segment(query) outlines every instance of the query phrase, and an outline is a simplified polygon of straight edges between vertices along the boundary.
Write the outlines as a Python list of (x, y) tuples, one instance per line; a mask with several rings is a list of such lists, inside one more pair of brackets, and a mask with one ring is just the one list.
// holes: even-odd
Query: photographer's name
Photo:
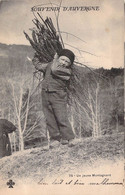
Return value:
[(95, 11), (99, 11), (100, 9), (100, 7), (98, 6), (79, 6), (65, 7), (53, 7), (55, 6), (50, 7), (36, 6), (35, 6), (31, 8), (31, 11), (34, 12), (44, 12), (42, 11), (48, 12), (55, 11), (53, 12), (58, 11), (65, 11), (63, 12), (70, 11), (81, 11), (86, 12)]

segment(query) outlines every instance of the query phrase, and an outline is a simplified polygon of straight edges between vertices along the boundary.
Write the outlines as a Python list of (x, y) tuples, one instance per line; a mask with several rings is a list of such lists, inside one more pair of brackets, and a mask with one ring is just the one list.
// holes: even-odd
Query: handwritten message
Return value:
[(82, 186), (87, 185), (96, 185), (94, 186), (99, 185), (97, 186), (102, 185), (123, 185), (123, 181), (117, 181), (116, 179), (116, 181), (112, 179), (111, 174), (91, 174), (87, 175), (83, 174), (79, 175), (81, 174), (72, 175), (74, 174), (69, 174), (68, 178), (64, 179), (65, 178), (55, 178), (55, 179), (51, 181), (49, 179), (49, 183), (46, 179), (42, 178), (38, 183), (40, 185), (78, 185)]

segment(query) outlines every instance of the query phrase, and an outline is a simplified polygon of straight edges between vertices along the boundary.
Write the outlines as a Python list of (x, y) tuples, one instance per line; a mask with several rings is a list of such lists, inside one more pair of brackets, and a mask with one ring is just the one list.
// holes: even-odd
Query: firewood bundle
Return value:
[[(30, 38), (28, 34), (25, 31), (24, 33), (27, 40), (28, 40), (35, 51), (35, 55), (39, 60), (42, 63), (47, 63), (52, 61), (56, 53), (59, 54), (63, 47), (63, 44), (61, 38), (57, 33), (52, 21), (52, 19), (47, 17), (45, 20), (41, 17), (39, 13), (38, 13), (40, 20), (40, 22), (37, 17), (33, 21), (34, 25), (35, 23), (35, 28), (31, 29), (32, 31), (32, 38)], [(74, 93), (75, 95), (76, 90), (76, 86), (78, 82), (79, 78), (79, 71), (77, 68), (77, 66), (72, 66), (71, 69), (72, 69), (72, 73), (71, 78), (69, 83), (67, 83), (68, 98), (70, 101), (68, 102), (71, 102), (71, 96), (72, 98)], [(40, 81), (41, 81), (42, 75), (40, 71), (36, 70), (34, 73), (35, 77)]]
[(40, 22), (36, 17), (33, 21), (34, 25), (35, 23), (35, 28), (31, 29), (32, 31), (32, 38), (30, 38), (28, 34), (25, 31), (24, 33), (27, 40), (28, 40), (35, 51), (35, 54), (38, 58), (41, 63), (45, 63), (50, 62), (53, 60), (55, 53), (59, 53), (62, 48), (62, 45), (59, 39), (59, 37), (53, 24), (52, 19), (47, 17), (45, 20), (41, 17), (39, 13), (38, 14), (40, 18)]

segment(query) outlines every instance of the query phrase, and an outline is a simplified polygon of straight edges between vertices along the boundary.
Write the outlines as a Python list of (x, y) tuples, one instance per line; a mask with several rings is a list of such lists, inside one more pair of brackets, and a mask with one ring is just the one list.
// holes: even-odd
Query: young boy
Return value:
[(40, 63), (37, 57), (34, 57), (33, 62), (33, 63), (37, 70), (42, 71), (44, 74), (44, 79), (42, 83), (42, 100), (43, 110), (46, 120), (47, 128), (49, 132), (50, 140), (50, 147), (58, 147), (60, 142), (62, 143), (60, 144), (68, 144), (70, 147), (76, 145), (78, 141), (76, 140), (69, 121), (68, 119), (67, 108), (67, 83), (70, 79), (71, 73), (71, 67), (74, 61), (75, 56), (73, 52), (67, 49), (62, 49), (62, 50), (58, 55), (56, 54), (52, 63), (44, 64)]

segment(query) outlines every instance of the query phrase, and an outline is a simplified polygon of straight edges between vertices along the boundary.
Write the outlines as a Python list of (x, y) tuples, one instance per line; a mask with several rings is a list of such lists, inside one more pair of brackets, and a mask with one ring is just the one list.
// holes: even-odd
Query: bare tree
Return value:
[[(73, 129), (77, 129), (77, 134), (78, 134), (80, 138), (84, 130), (86, 132), (88, 131), (90, 136), (90, 132), (93, 137), (97, 137), (101, 136), (101, 114), (100, 95), (100, 84), (98, 80), (92, 77), (94, 77), (95, 76), (86, 74), (87, 75), (81, 76), (78, 77), (83, 79), (80, 80), (79, 78), (79, 80), (76, 87), (77, 91), (76, 92), (73, 96), (72, 105), (70, 106), (74, 108), (71, 109), (71, 115), (72, 121), (71, 119), (72, 124), (77, 124), (77, 127)], [(74, 118), (74, 122), (73, 120)], [(78, 127), (79, 125), (79, 129)]]
[[(12, 95), (13, 109), (16, 122), (18, 131), (19, 141), (19, 150), (24, 150), (24, 140), (25, 140), (30, 136), (33, 131), (38, 125), (39, 119), (40, 121), (40, 116), (37, 116), (36, 117), (34, 121), (29, 125), (28, 124), (28, 118), (30, 110), (34, 107), (35, 103), (31, 98), (33, 93), (34, 93), (33, 80), (26, 79), (22, 77), (22, 79), (20, 79), (20, 82), (14, 81), (9, 79), (9, 83), (11, 87)], [(24, 99), (24, 94), (26, 94), (26, 96)], [(37, 115), (37, 113), (35, 114)]]

